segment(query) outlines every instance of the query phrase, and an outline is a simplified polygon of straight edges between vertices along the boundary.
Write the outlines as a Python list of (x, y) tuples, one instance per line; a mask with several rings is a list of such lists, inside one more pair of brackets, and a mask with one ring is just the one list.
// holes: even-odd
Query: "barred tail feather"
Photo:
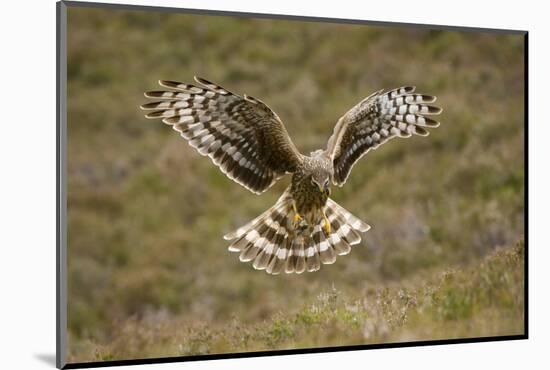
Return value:
[(252, 262), (252, 266), (258, 270), (264, 270), (268, 273), (276, 275), (282, 272), (300, 274), (306, 271), (310, 272), (319, 270), (322, 264), (331, 264), (335, 262), (338, 255), (345, 255), (350, 253), (352, 246), (361, 243), (361, 234), (369, 230), (370, 226), (363, 222), (329, 198), (325, 206), (325, 213), (331, 225), (331, 232), (329, 236), (325, 234), (322, 222), (309, 228), (305, 231), (294, 229), (292, 221), (294, 214), (292, 207), (292, 199), (287, 190), (271, 208), (247, 224), (228, 234), (224, 238), (228, 240), (233, 240), (228, 251), (240, 253), (239, 258), (241, 262)]
[(241, 262), (247, 262), (251, 261), (254, 268), (260, 270), (266, 270), (270, 273), (279, 273), (284, 267), (284, 262), (288, 256), (286, 244), (290, 241), (289, 236), (289, 215), (292, 209), (291, 198), (286, 191), (274, 205), (262, 214), (245, 225), (230, 233), (223, 236), (227, 240), (233, 240), (228, 249), (232, 252), (240, 253), (239, 258)]

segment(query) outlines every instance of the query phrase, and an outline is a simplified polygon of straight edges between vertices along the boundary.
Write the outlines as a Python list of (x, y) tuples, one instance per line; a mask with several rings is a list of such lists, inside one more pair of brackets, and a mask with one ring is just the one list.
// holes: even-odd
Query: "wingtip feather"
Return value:
[(195, 75), (193, 77), (194, 81), (200, 84), (204, 84), (204, 82), (208, 82), (203, 78), (199, 76)]

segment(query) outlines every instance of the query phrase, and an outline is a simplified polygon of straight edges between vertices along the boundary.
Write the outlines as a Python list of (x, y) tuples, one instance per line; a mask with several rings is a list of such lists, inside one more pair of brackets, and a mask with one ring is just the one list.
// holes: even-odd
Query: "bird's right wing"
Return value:
[(208, 156), (228, 177), (256, 194), (267, 190), (282, 174), (294, 172), (302, 160), (302, 156), (295, 147), (279, 117), (266, 105), (257, 99), (246, 95), (242, 97), (232, 93), (221, 87), (201, 78), (195, 77), (200, 86), (171, 81), (159, 81), (160, 85), (171, 90), (146, 92), (145, 97), (160, 100), (140, 106), (144, 110), (149, 110), (145, 118), (159, 118), (181, 134), (201, 155)]

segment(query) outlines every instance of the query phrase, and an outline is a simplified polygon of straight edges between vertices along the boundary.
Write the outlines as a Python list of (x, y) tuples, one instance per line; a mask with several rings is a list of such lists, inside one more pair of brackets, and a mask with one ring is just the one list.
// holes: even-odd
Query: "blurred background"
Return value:
[[(523, 334), (524, 142), (524, 43), (521, 35), (417, 29), (105, 9), (68, 8), (68, 163), (69, 361), (89, 361), (452, 338)], [(295, 144), (304, 153), (324, 147), (338, 118), (361, 99), (379, 89), (414, 84), (420, 92), (438, 96), (442, 125), (426, 138), (394, 139), (358, 162), (344, 188), (334, 188), (332, 198), (373, 227), (347, 256), (313, 274), (270, 276), (238, 261), (238, 255), (229, 253), (222, 236), (270, 207), (290, 182), (286, 177), (259, 197), (226, 178), (209, 160), (200, 156), (166, 124), (145, 119), (139, 105), (145, 102), (143, 91), (159, 89), (157, 79), (191, 82), (194, 75), (202, 76), (238, 94), (248, 94), (266, 102), (283, 120)]]

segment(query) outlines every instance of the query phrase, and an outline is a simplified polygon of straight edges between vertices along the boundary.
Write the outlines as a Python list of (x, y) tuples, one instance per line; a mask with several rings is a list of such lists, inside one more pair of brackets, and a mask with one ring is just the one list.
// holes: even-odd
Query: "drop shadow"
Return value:
[(51, 367), (56, 367), (56, 355), (54, 354), (49, 353), (45, 354), (34, 354), (34, 357), (39, 360), (48, 365), (53, 366)]

